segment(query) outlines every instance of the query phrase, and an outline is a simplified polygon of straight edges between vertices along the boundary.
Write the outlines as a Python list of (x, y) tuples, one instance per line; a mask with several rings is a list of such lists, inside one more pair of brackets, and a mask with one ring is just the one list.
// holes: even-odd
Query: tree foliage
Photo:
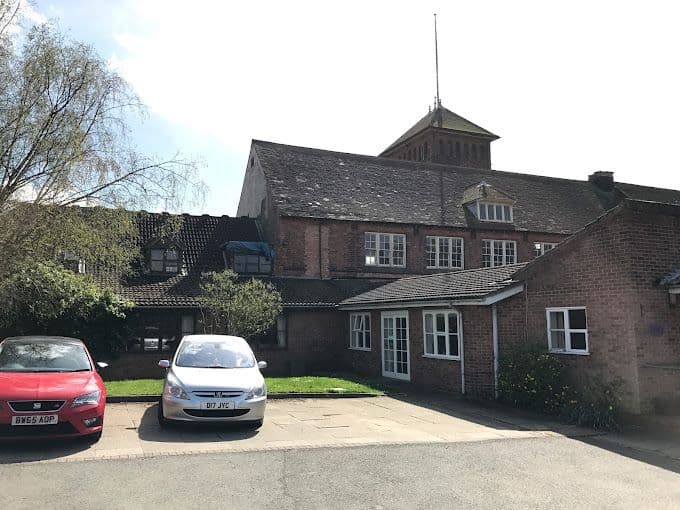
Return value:
[(200, 300), (215, 330), (232, 335), (250, 338), (266, 331), (273, 325), (282, 310), (281, 295), (271, 284), (253, 278), (247, 281), (239, 282), (237, 274), (230, 270), (219, 272), (203, 273)]
[(4, 335), (48, 334), (75, 337), (84, 340), (94, 354), (105, 355), (121, 350), (130, 334), (126, 315), (133, 304), (120, 299), (111, 290), (102, 290), (87, 277), (75, 274), (59, 265), (51, 263), (39, 263), (30, 267), (23, 268), (0, 283), (0, 301), (4, 304), (0, 309), (0, 329)]
[[(9, 30), (17, 21), (18, 0), (0, 0), (0, 224), (0, 267), (8, 268), (15, 260), (33, 255), (40, 259), (62, 249), (90, 255), (102, 254), (135, 233), (130, 221), (111, 222), (111, 213), (98, 209), (85, 215), (70, 210), (78, 206), (177, 208), (184, 199), (201, 199), (204, 185), (198, 180), (196, 163), (178, 157), (160, 158), (139, 153), (132, 140), (130, 121), (136, 116), (145, 114), (144, 106), (129, 85), (89, 45), (67, 38), (54, 23), (37, 25), (19, 30)], [(106, 221), (112, 228), (96, 228)], [(73, 242), (83, 239), (83, 247)]]

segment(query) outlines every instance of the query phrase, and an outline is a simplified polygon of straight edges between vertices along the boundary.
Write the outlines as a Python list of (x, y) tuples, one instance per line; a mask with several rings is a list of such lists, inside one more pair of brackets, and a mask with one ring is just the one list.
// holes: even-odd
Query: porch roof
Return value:
[(475, 269), (403, 278), (356, 296), (346, 299), (340, 303), (340, 308), (345, 309), (359, 308), (364, 306), (416, 304), (426, 305), (435, 302), (448, 301), (452, 303), (469, 304), (489, 304), (483, 300), (499, 294), (509, 287), (520, 284), (512, 279), (513, 275), (527, 263), (521, 263), (499, 267)]

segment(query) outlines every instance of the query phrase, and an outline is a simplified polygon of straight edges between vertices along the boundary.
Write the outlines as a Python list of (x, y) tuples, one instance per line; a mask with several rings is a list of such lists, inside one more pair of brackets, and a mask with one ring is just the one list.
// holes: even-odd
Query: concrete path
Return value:
[(298, 399), (269, 401), (263, 427), (257, 430), (220, 426), (179, 426), (167, 430), (159, 428), (156, 418), (156, 404), (129, 403), (107, 405), (104, 434), (99, 442), (92, 445), (79, 441), (32, 442), (17, 444), (0, 444), (0, 463), (35, 462), (60, 462), (99, 459), (149, 457), (198, 453), (239, 452), (367, 445), (470, 442), (506, 439), (560, 437), (564, 435), (582, 437), (592, 435), (591, 431), (544, 421), (496, 408), (488, 408), (457, 399), (423, 395), (409, 398), (380, 397), (348, 399)]

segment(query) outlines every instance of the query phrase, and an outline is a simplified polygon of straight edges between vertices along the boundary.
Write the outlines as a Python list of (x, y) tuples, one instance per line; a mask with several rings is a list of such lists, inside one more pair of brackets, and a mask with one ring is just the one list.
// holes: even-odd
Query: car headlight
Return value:
[(265, 383), (264, 382), (261, 386), (253, 388), (246, 396), (246, 400), (250, 400), (256, 398), (263, 397), (267, 395), (267, 388)]
[(82, 395), (73, 399), (72, 406), (70, 407), (77, 407), (87, 405), (98, 405), (100, 400), (101, 395), (101, 391), (97, 390), (97, 391)]
[(181, 385), (177, 377), (172, 374), (172, 372), (168, 372), (166, 379), (165, 387), (165, 391), (167, 395), (177, 398), (187, 400), (191, 399), (187, 393)]

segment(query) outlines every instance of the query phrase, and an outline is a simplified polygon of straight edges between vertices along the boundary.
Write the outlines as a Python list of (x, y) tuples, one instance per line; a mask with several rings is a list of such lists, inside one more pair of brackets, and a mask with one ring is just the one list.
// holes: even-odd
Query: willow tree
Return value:
[[(0, 226), (0, 275), (22, 260), (52, 258), (58, 251), (75, 253), (95, 264), (109, 262), (112, 256), (124, 258), (135, 255), (120, 243), (134, 234), (134, 225), (130, 218), (111, 209), (120, 208), (177, 208), (183, 200), (200, 198), (203, 186), (196, 178), (196, 163), (179, 157), (161, 158), (140, 153), (131, 139), (130, 120), (145, 113), (145, 108), (128, 83), (111, 68), (90, 46), (66, 37), (53, 22), (12, 30), (19, 19), (19, 0), (0, 0)], [(99, 206), (76, 212), (84, 206)]]

